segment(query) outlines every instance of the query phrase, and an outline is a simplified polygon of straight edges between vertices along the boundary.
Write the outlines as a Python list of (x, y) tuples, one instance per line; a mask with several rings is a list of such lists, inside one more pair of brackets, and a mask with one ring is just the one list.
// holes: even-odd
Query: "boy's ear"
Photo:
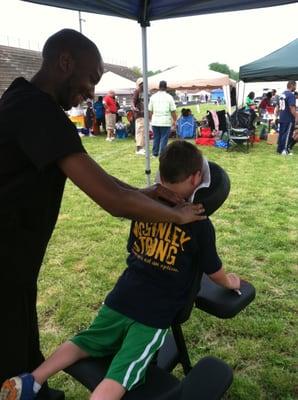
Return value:
[(191, 184), (195, 187), (197, 187), (200, 183), (202, 179), (202, 176), (201, 171), (197, 171), (197, 172), (191, 175)]

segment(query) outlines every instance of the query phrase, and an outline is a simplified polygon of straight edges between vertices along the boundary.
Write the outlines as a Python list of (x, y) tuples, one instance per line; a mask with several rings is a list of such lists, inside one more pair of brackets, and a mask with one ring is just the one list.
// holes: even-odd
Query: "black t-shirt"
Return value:
[(216, 250), (215, 235), (214, 227), (209, 219), (185, 225), (176, 225), (172, 223), (156, 223), (132, 222), (127, 248), (129, 253), (127, 260), (128, 266), (120, 277), (114, 288), (107, 296), (105, 304), (111, 308), (143, 324), (158, 328), (165, 328), (169, 327), (177, 314), (185, 304), (198, 268), (203, 272), (211, 274), (219, 270), (222, 265)]
[(0, 260), (0, 282), (5, 285), (13, 282), (14, 286), (31, 286), (35, 284), (47, 245), (55, 225), (58, 215), (66, 177), (56, 164), (57, 160), (74, 153), (85, 152), (75, 127), (58, 104), (47, 94), (41, 91), (23, 78), (17, 78), (5, 92), (0, 100)]

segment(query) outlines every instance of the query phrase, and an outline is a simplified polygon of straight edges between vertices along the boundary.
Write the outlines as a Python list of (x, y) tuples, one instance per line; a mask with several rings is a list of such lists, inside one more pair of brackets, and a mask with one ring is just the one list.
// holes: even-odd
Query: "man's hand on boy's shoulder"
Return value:
[(164, 186), (158, 183), (155, 184), (149, 187), (142, 189), (140, 189), (141, 192), (147, 196), (155, 200), (162, 199), (169, 203), (174, 205), (178, 204), (182, 204), (185, 203), (185, 199), (184, 199), (176, 193), (172, 191)]
[(174, 207), (174, 208), (180, 212), (180, 217), (179, 215), (180, 221), (176, 222), (180, 225), (203, 220), (207, 218), (204, 214), (205, 210), (202, 204), (198, 204), (188, 203), (185, 202), (184, 204), (179, 204)]

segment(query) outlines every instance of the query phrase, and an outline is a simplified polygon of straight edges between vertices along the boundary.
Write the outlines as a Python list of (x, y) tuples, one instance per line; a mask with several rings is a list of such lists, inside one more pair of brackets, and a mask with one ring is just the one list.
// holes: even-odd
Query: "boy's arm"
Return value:
[(228, 273), (226, 274), (223, 267), (221, 267), (218, 271), (212, 274), (208, 275), (210, 279), (221, 286), (225, 287), (229, 289), (239, 289), (240, 287), (240, 279), (236, 274), (232, 273)]

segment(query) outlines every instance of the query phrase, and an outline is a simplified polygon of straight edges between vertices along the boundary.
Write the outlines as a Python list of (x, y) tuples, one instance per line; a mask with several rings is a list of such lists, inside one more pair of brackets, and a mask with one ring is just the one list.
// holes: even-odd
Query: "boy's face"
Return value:
[(184, 192), (185, 199), (191, 196), (195, 190), (200, 184), (202, 180), (202, 176), (201, 171), (197, 171), (196, 173), (188, 177), (184, 183), (185, 194)]
[(202, 180), (202, 175), (201, 171), (198, 171), (194, 176), (194, 183), (196, 189), (200, 184)]

